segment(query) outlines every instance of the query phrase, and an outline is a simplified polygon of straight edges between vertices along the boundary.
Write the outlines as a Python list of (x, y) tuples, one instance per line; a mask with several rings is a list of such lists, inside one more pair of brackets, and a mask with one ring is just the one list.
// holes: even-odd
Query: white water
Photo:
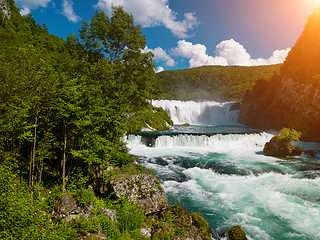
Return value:
[(211, 136), (201, 135), (195, 135), (181, 134), (173, 136), (160, 136), (156, 139), (154, 148), (147, 147), (143, 144), (142, 137), (138, 135), (131, 135), (127, 136), (127, 146), (131, 149), (130, 154), (139, 155), (142, 151), (144, 155), (148, 153), (154, 153), (159, 156), (164, 156), (173, 151), (179, 150), (179, 154), (181, 154), (185, 151), (188, 152), (192, 151), (200, 153), (216, 152), (237, 155), (255, 154), (255, 152), (262, 151), (264, 144), (272, 138), (272, 134), (266, 132), (259, 134), (229, 134), (225, 135), (219, 134)]
[[(162, 180), (162, 184), (169, 198), (171, 204), (181, 201), (188, 210), (201, 212), (207, 220), (215, 233), (220, 234), (226, 229), (239, 224), (244, 228), (249, 239), (273, 239), (277, 240), (306, 239), (320, 239), (320, 159), (294, 158), (289, 160), (267, 157), (262, 154), (263, 146), (274, 135), (267, 133), (259, 134), (230, 134), (224, 135), (218, 134), (213, 136), (184, 134), (169, 136), (158, 136), (153, 147), (148, 147), (143, 144), (142, 137), (137, 135), (128, 135), (127, 140), (130, 153), (141, 157), (138, 163), (148, 168), (155, 170), (157, 176)], [(219, 239), (219, 235), (214, 235), (215, 239)]]
[[(141, 135), (128, 135), (126, 140), (131, 154), (139, 156), (138, 163), (154, 171), (160, 179), (169, 199), (169, 204), (174, 204), (178, 201), (183, 202), (183, 206), (189, 210), (203, 213), (214, 233), (214, 239), (221, 239), (221, 233), (225, 230), (239, 224), (243, 227), (249, 239), (260, 240), (268, 239), (281, 240), (309, 240), (320, 239), (320, 156), (312, 157), (303, 156), (290, 159), (282, 159), (264, 156), (263, 151), (264, 144), (272, 138), (273, 134), (264, 132), (259, 134), (251, 131), (243, 126), (225, 126), (237, 124), (239, 111), (230, 111), (231, 103), (204, 102), (165, 100), (152, 101), (153, 106), (162, 107), (167, 111), (176, 125), (187, 123), (198, 126), (183, 127), (179, 126), (162, 135), (145, 134)], [(320, 144), (314, 143), (310, 149), (319, 150)], [(252, 132), (247, 134), (238, 134), (234, 132)]]
[(215, 126), (220, 125), (233, 125), (238, 123), (238, 117), (239, 111), (230, 111), (230, 108), (233, 103), (221, 103), (213, 101), (203, 101), (199, 102), (195, 101), (164, 100), (153, 100), (152, 105), (156, 107), (160, 107), (166, 110), (169, 114), (171, 118), (175, 125), (183, 124), (188, 123), (188, 124), (207, 125), (211, 125)]

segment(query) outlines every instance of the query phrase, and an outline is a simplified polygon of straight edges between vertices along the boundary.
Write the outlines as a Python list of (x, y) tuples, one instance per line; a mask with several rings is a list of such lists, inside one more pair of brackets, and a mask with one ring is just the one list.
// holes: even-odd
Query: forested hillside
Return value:
[(251, 90), (257, 79), (270, 79), (271, 76), (279, 71), (281, 65), (272, 65), (270, 66), (242, 67), (243, 66), (206, 66), (190, 69), (170, 71), (161, 72), (157, 74), (158, 79), (160, 83), (163, 94), (162, 93), (161, 98), (169, 99), (190, 100), (207, 100), (232, 101), (241, 100), (247, 90)]
[[(154, 127), (167, 127), (164, 117), (170, 122), (166, 113), (162, 110), (153, 108), (148, 100), (156, 97), (159, 91), (154, 71), (154, 65), (151, 54), (141, 52), (145, 47), (146, 41), (140, 27), (134, 24), (133, 16), (124, 11), (122, 7), (114, 7), (111, 18), (101, 11), (97, 11), (88, 23), (83, 23), (78, 35), (70, 35), (66, 41), (50, 34), (46, 26), (37, 24), (31, 15), (21, 16), (13, 0), (1, 1), (6, 6), (6, 14), (0, 11), (0, 211), (0, 239), (80, 239), (84, 236), (103, 237), (99, 239), (143, 239), (139, 229), (149, 221), (138, 206), (123, 198), (116, 200), (107, 195), (105, 186), (107, 180), (139, 173), (147, 171), (143, 168), (135, 165), (122, 138), (128, 130), (142, 128), (146, 123)], [(118, 214), (116, 222), (109, 217), (108, 212)], [(154, 181), (154, 185), (162, 192), (160, 183)], [(162, 207), (166, 206), (164, 201)]]
[(320, 95), (319, 97), (320, 85), (320, 9), (319, 6), (309, 18), (304, 30), (289, 54), (281, 69), (280, 74), (273, 77), (269, 82), (260, 80), (245, 97), (243, 103), (240, 113), (240, 122), (255, 126), (269, 128), (275, 128), (290, 127), (302, 131), (302, 137), (307, 140), (320, 140), (320, 130), (319, 126), (320, 118)]

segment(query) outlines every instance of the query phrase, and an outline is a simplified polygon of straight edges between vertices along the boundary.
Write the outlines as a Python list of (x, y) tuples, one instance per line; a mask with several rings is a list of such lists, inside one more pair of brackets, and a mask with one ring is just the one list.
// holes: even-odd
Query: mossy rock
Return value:
[(190, 126), (190, 124), (189, 123), (186, 123), (182, 124), (182, 126)]
[(300, 136), (301, 136), (301, 133), (296, 131), (292, 129), (283, 128), (278, 135), (274, 136), (270, 141), (266, 143), (263, 150), (264, 154), (268, 156), (281, 157), (298, 156), (302, 154), (303, 150), (301, 147), (292, 145), (292, 141), (298, 141)]
[(233, 227), (228, 231), (227, 231), (226, 235), (229, 240), (247, 240), (247, 239), (246, 235), (244, 231), (240, 225), (238, 225)]

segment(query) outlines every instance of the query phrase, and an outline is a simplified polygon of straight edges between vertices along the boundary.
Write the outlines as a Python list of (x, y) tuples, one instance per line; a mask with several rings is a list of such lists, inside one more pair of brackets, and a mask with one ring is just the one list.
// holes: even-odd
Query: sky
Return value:
[(153, 51), (156, 65), (156, 71), (173, 70), (197, 67), (205, 65), (217, 65), (228, 66), (232, 65), (251, 66), (275, 64), (283, 62), (301, 33), (306, 22), (315, 7), (320, 4), (320, 0), (15, 0), (23, 15), (31, 13), (38, 24), (46, 24), (50, 33), (65, 39), (70, 33), (77, 34), (83, 20), (88, 23), (96, 10), (102, 10), (111, 15), (111, 5), (122, 5), (127, 12), (132, 13), (136, 24), (141, 25), (143, 33), (146, 37), (147, 42), (146, 47), (143, 51)]

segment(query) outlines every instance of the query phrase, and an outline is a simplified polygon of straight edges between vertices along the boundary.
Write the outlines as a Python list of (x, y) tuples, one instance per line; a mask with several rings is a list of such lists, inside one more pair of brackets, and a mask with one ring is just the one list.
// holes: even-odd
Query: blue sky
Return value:
[(273, 64), (283, 62), (290, 49), (298, 38), (308, 17), (319, 2), (318, 0), (179, 0), (16, 0), (16, 4), (20, 7), (22, 14), (31, 13), (38, 23), (46, 23), (50, 33), (61, 37), (65, 39), (69, 33), (77, 34), (81, 26), (81, 21), (89, 21), (96, 9), (101, 9), (110, 14), (111, 5), (122, 5), (126, 11), (132, 13), (137, 24), (140, 24), (147, 39), (147, 47), (144, 51), (153, 51), (158, 71), (165, 70), (180, 69), (205, 65), (238, 65), (249, 66)]

